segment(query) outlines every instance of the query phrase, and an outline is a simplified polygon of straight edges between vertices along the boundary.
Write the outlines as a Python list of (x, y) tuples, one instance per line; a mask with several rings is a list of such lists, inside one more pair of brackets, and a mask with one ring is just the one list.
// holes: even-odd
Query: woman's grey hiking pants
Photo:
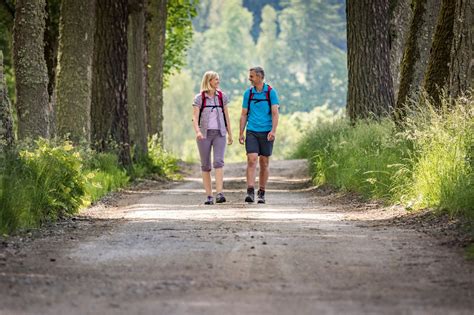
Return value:
[(201, 161), (201, 170), (205, 172), (211, 171), (211, 148), (213, 148), (213, 168), (222, 168), (224, 165), (224, 156), (226, 144), (226, 137), (221, 135), (219, 130), (212, 130), (207, 130), (207, 134), (206, 138), (201, 140), (197, 140), (197, 144), (200, 155)]

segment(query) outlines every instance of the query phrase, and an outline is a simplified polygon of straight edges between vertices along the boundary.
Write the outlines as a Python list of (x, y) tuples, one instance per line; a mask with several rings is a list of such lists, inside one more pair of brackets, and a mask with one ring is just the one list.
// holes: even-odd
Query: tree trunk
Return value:
[(454, 37), (451, 55), (450, 88), (450, 96), (457, 97), (474, 88), (474, 79), (473, 75), (474, 69), (474, 1), (470, 0), (456, 0), (456, 8), (454, 26)]
[(130, 111), (129, 122), (129, 129), (131, 144), (135, 151), (134, 157), (138, 160), (142, 157), (147, 155), (147, 135), (146, 108), (145, 104), (147, 91), (145, 71), (146, 72), (145, 56), (146, 48), (145, 41), (146, 37), (145, 4), (145, 0), (129, 0), (129, 9), (128, 48), (128, 102)]
[(73, 142), (78, 143), (82, 140), (90, 142), (91, 122), (92, 63), (94, 48), (95, 12), (96, 0), (85, 0), (81, 1), (71, 0), (63, 0), (61, 9), (58, 66), (56, 90), (56, 113), (58, 134), (64, 138), (67, 134)]
[(13, 124), (11, 108), (10, 102), (8, 96), (7, 88), (4, 76), (3, 59), (3, 53), (4, 52), (0, 51), (0, 153), (13, 144), (14, 137), (13, 132)]
[(397, 120), (401, 120), (405, 115), (407, 100), (415, 98), (424, 79), (425, 72), (429, 58), (431, 45), (441, 4), (441, 0), (418, 0), (414, 2), (413, 16), (410, 27), (409, 34), (405, 47), (401, 69), (401, 77), (395, 112)]
[(45, 5), (45, 21), (44, 44), (44, 54), (47, 68), (48, 76), (49, 113), (49, 124), (50, 136), (53, 137), (56, 133), (55, 103), (56, 101), (54, 92), (56, 81), (56, 71), (58, 59), (59, 31), (59, 22), (60, 0), (47, 0)]
[(449, 64), (451, 60), (451, 53), (453, 41), (454, 18), (456, 5), (456, 2), (452, 0), (442, 0), (441, 8), (433, 41), (429, 60), (424, 82), (424, 87), (428, 95), (432, 98), (435, 105), (440, 105), (440, 89), (444, 88), (448, 82), (450, 73)]
[(14, 62), (16, 81), (18, 125), (18, 135), (20, 139), (42, 137), (49, 138), (50, 134), (49, 129), (49, 116), (48, 77), (46, 63), (44, 57), (44, 52), (45, 6), (45, 0), (16, 0), (16, 8), (14, 30)]
[(148, 58), (149, 62), (148, 73), (148, 80), (149, 84), (148, 89), (149, 115), (148, 134), (151, 135), (157, 134), (158, 138), (162, 144), (163, 132), (163, 107), (164, 105), (163, 98), (164, 76), (163, 78), (165, 42), (167, 11), (167, 0), (147, 0), (149, 17), (148, 22)]
[(51, 100), (54, 91), (55, 79), (57, 62), (59, 38), (58, 20), (56, 15), (58, 14), (59, 8), (58, 8), (60, 1), (56, 0), (52, 1), (51, 0), (47, 0), (45, 10), (46, 14), (45, 25), (44, 41), (45, 43), (44, 48), (45, 60), (47, 65), (49, 82), (48, 85), (48, 92)]
[(390, 12), (391, 17), (390, 22), (390, 62), (391, 72), (394, 89), (394, 93), (395, 99), (397, 99), (400, 77), (400, 67), (403, 55), (405, 45), (409, 32), (410, 23), (412, 19), (413, 12), (410, 6), (411, 0), (390, 0), (391, 5)]
[(127, 34), (128, 0), (102, 0), (97, 2), (95, 42), (93, 64), (92, 99), (91, 115), (92, 139), (94, 147), (99, 151), (112, 151), (115, 145), (118, 145), (118, 155), (120, 163), (125, 167), (131, 166), (128, 126), (127, 91)]
[(392, 79), (390, 69), (389, 30), (389, 0), (374, 1), (370, 0), (347, 0), (347, 28), (348, 50), (348, 96), (347, 111), (352, 121), (361, 118), (377, 118), (388, 115), (394, 104), (394, 96)]

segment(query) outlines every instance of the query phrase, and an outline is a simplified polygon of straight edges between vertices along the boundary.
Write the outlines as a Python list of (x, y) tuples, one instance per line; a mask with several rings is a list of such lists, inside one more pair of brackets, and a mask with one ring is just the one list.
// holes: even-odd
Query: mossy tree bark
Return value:
[(95, 12), (96, 0), (85, 0), (81, 1), (71, 0), (63, 0), (61, 9), (58, 65), (56, 88), (56, 114), (58, 135), (64, 137), (68, 135), (71, 140), (76, 143), (83, 141), (90, 142), (91, 124), (91, 100), (92, 78), (92, 64), (94, 48)]
[(162, 141), (163, 133), (163, 94), (164, 80), (163, 73), (164, 63), (165, 41), (167, 13), (167, 0), (147, 0), (148, 23), (147, 24), (148, 59), (149, 63), (148, 72), (148, 124), (148, 135), (152, 135), (157, 134), (160, 141)]
[(55, 82), (56, 70), (58, 58), (59, 32), (59, 19), (61, 0), (47, 0), (45, 10), (46, 13), (45, 18), (45, 31), (44, 38), (45, 44), (44, 48), (46, 65), (47, 63), (49, 81), (48, 86), (48, 92), (51, 100), (53, 95)]
[(16, 0), (15, 15), (13, 53), (16, 82), (18, 125), (18, 135), (20, 139), (43, 137), (48, 139), (50, 135), (49, 126), (49, 117), (50, 111), (49, 107), (48, 86), (48, 76), (46, 64), (44, 57), (45, 0)]
[(449, 80), (451, 55), (454, 33), (454, 21), (456, 5), (456, 1), (452, 0), (442, 0), (441, 8), (433, 41), (431, 48), (431, 52), (424, 81), (424, 88), (429, 96), (432, 98), (435, 106), (440, 104), (440, 97), (441, 89), (445, 88)]
[(112, 151), (117, 144), (119, 161), (125, 167), (131, 167), (130, 146), (128, 128), (127, 87), (127, 34), (128, 0), (102, 0), (97, 2), (96, 9), (96, 24), (93, 66), (91, 119), (92, 138), (93, 146), (99, 151)]
[(134, 157), (138, 160), (142, 157), (147, 155), (147, 137), (146, 98), (147, 88), (145, 71), (146, 73), (145, 55), (146, 57), (146, 43), (145, 0), (129, 0), (128, 52), (128, 91), (129, 117), (129, 130), (131, 143), (135, 153)]
[(405, 45), (408, 35), (413, 13), (410, 4), (412, 0), (390, 0), (390, 62), (391, 72), (394, 89), (394, 97), (397, 99), (400, 77), (400, 67), (403, 55)]
[(394, 98), (393, 85), (390, 68), (389, 27), (389, 0), (374, 1), (370, 0), (347, 0), (347, 15), (348, 64), (348, 94), (347, 111), (352, 121), (362, 118), (378, 118), (388, 115), (394, 104)]
[(55, 101), (56, 101), (54, 93), (56, 81), (56, 72), (58, 60), (59, 30), (59, 20), (61, 0), (47, 0), (45, 10), (45, 21), (44, 44), (44, 52), (48, 75), (48, 88), (49, 102), (50, 136), (53, 137), (56, 133), (56, 110)]
[(406, 113), (407, 100), (411, 99), (415, 99), (420, 87), (423, 83), (424, 77), (430, 54), (430, 50), (433, 37), (441, 4), (441, 0), (417, 0), (412, 2), (413, 7), (413, 16), (410, 27), (409, 33), (405, 47), (401, 66), (400, 83), (395, 112), (395, 117), (398, 121), (403, 120)]
[(456, 0), (456, 8), (454, 26), (454, 36), (451, 55), (451, 68), (449, 82), (450, 80), (450, 93), (454, 98), (474, 88), (474, 79), (473, 75), (474, 69), (474, 1), (470, 0)]
[(12, 145), (14, 140), (13, 127), (13, 123), (11, 107), (10, 102), (8, 96), (7, 88), (4, 76), (3, 57), (2, 51), (0, 51), (0, 153), (4, 151)]

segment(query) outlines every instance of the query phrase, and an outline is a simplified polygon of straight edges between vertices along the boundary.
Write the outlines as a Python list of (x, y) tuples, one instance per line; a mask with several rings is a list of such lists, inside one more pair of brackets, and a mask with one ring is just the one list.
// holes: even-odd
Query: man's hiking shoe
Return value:
[(255, 199), (255, 194), (253, 186), (252, 188), (247, 188), (247, 195), (245, 199), (245, 202), (252, 203), (253, 203)]
[(214, 201), (212, 196), (208, 196), (205, 202), (203, 203), (206, 205), (210, 205), (214, 204)]
[(260, 204), (264, 204), (265, 202), (265, 191), (260, 189), (259, 189), (257, 193), (257, 202)]
[(218, 193), (216, 197), (216, 203), (222, 203), (226, 202), (226, 198), (225, 198), (223, 193)]

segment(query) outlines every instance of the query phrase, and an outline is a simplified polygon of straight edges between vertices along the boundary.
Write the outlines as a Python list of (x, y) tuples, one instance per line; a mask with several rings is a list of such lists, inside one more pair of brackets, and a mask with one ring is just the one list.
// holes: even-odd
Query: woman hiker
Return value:
[(213, 165), (215, 172), (216, 191), (217, 193), (215, 203), (222, 203), (226, 201), (223, 191), (223, 177), (224, 155), (227, 142), (230, 146), (233, 142), (231, 128), (227, 105), (229, 103), (228, 98), (223, 92), (219, 90), (219, 75), (213, 71), (207, 71), (202, 78), (201, 87), (201, 92), (194, 97), (193, 106), (194, 110), (193, 115), (193, 124), (196, 135), (196, 139), (201, 161), (201, 166), (204, 189), (207, 197), (204, 203), (208, 205), (214, 204), (211, 182), (211, 148), (213, 152)]

